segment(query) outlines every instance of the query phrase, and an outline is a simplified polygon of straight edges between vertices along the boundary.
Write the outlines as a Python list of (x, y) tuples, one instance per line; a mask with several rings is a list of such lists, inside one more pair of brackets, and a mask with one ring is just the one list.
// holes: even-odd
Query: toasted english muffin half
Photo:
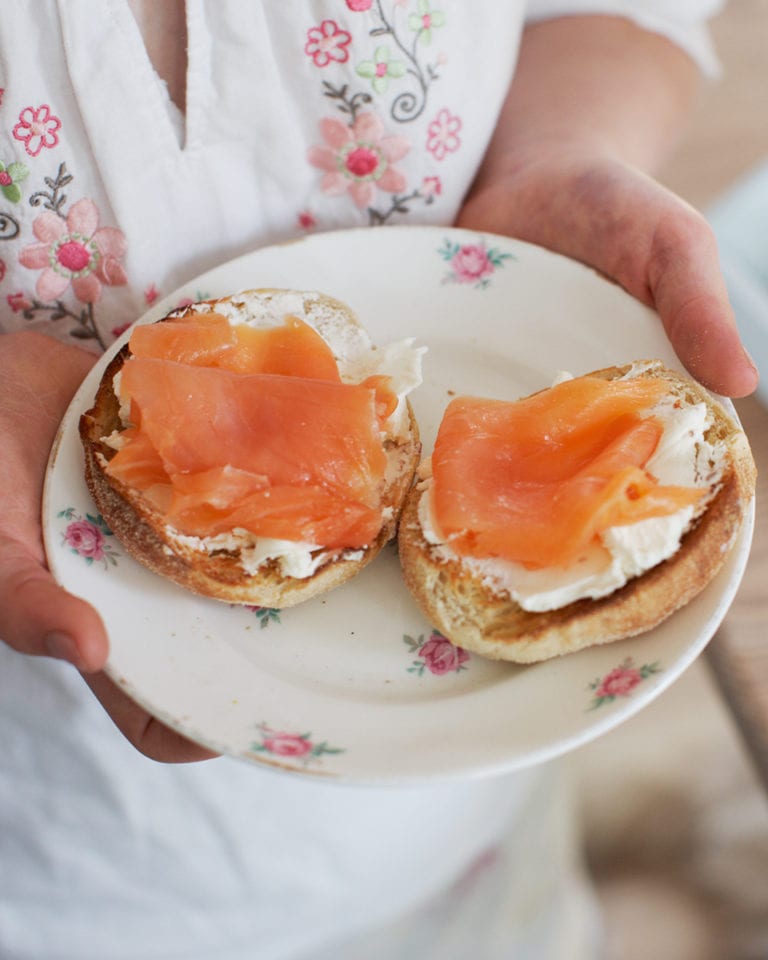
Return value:
[(703, 404), (707, 413), (703, 439), (720, 457), (717, 478), (706, 496), (706, 508), (691, 522), (672, 555), (603, 596), (580, 598), (549, 609), (525, 609), (496, 574), (487, 575), (482, 562), (468, 562), (445, 544), (430, 542), (423, 532), (421, 502), (428, 495), (429, 479), (414, 486), (406, 500), (398, 535), (399, 553), (406, 585), (429, 621), (455, 644), (488, 658), (523, 663), (542, 661), (589, 647), (636, 635), (652, 629), (699, 594), (721, 569), (742, 525), (745, 513), (754, 495), (756, 474), (754, 462), (745, 433), (714, 397), (693, 380), (654, 361), (643, 361), (597, 371), (589, 375), (609, 380), (633, 376), (662, 378), (680, 409)]
[[(418, 426), (406, 394), (414, 383), (400, 394), (398, 423), (383, 441), (387, 465), (380, 496), (383, 521), (377, 536), (363, 548), (327, 550), (321, 546), (297, 544), (303, 570), (300, 575), (287, 572), (282, 555), (262, 557), (256, 537), (241, 529), (226, 537), (194, 537), (174, 529), (164, 515), (138, 491), (104, 470), (119, 446), (120, 435), (128, 425), (116, 388), (116, 378), (132, 356), (127, 344), (110, 362), (101, 378), (92, 407), (80, 417), (79, 430), (85, 457), (85, 479), (91, 494), (106, 523), (132, 557), (154, 572), (195, 593), (226, 602), (277, 608), (292, 606), (316, 596), (351, 579), (367, 565), (395, 535), (405, 495), (410, 487), (421, 450)], [(210, 311), (253, 324), (273, 324), (286, 315), (297, 316), (315, 328), (331, 346), (340, 365), (349, 372), (357, 364), (368, 373), (381, 355), (349, 306), (323, 293), (263, 288), (192, 304), (157, 322)], [(395, 351), (395, 364), (412, 351), (414, 369), (403, 379), (413, 381), (420, 365), (421, 348), (411, 347), (411, 341), (403, 341), (400, 352)]]

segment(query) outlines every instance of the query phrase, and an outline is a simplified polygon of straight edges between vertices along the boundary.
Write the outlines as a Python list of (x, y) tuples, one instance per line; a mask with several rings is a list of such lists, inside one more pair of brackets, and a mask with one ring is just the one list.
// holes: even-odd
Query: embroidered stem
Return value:
[(79, 315), (70, 310), (59, 300), (52, 304), (46, 304), (34, 299), (31, 306), (23, 311), (24, 319), (33, 320), (38, 312), (49, 312), (49, 320), (56, 321), (67, 318), (75, 321), (77, 326), (69, 331), (70, 336), (82, 340), (95, 339), (102, 349), (106, 349), (106, 345), (97, 328), (91, 303), (87, 303)]
[(372, 102), (372, 96), (364, 92), (359, 92), (348, 97), (348, 85), (346, 84), (338, 88), (335, 87), (327, 81), (323, 81), (324, 95), (329, 98), (339, 101), (338, 109), (350, 115), (350, 126), (355, 122), (358, 112), (363, 106)]
[(60, 163), (55, 179), (44, 177), (45, 184), (49, 187), (49, 191), (37, 191), (30, 196), (29, 201), (30, 205), (36, 207), (43, 206), (61, 216), (61, 208), (67, 200), (66, 194), (59, 192), (73, 180), (73, 176), (67, 172), (66, 163)]
[(401, 123), (413, 121), (420, 116), (426, 105), (428, 88), (430, 83), (438, 77), (432, 66), (427, 67), (428, 80), (417, 59), (417, 45), (421, 35), (421, 31), (415, 33), (412, 48), (409, 50), (398, 35), (392, 23), (388, 21), (384, 13), (381, 0), (376, 0), (378, 14), (383, 26), (370, 31), (372, 36), (389, 35), (410, 64), (406, 72), (415, 78), (420, 88), (420, 96), (412, 91), (406, 91), (397, 96), (392, 105), (390, 113), (394, 120)]
[(432, 203), (432, 195), (424, 197), (417, 188), (411, 194), (404, 196), (393, 195), (391, 207), (383, 213), (371, 207), (368, 208), (369, 220), (369, 225), (374, 226), (379, 226), (385, 224), (394, 213), (401, 213), (405, 214), (409, 213), (409, 209), (406, 204), (414, 200), (420, 199), (424, 199), (426, 203)]

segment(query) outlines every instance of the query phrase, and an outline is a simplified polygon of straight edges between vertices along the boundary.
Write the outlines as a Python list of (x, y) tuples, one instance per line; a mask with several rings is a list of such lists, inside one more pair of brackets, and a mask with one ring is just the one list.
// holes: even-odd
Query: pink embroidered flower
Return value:
[(94, 560), (103, 560), (105, 556), (105, 537), (101, 530), (93, 523), (87, 520), (78, 520), (69, 524), (65, 530), (64, 537), (66, 544), (84, 558)]
[(301, 211), (298, 215), (298, 222), (300, 227), (305, 230), (310, 230), (317, 226), (316, 220), (310, 211)]
[(431, 673), (438, 675), (443, 675), (450, 672), (457, 672), (461, 665), (470, 659), (469, 655), (463, 648), (455, 646), (437, 631), (433, 631), (429, 640), (419, 649), (419, 655)]
[(336, 196), (348, 192), (358, 208), (364, 208), (372, 202), (377, 189), (393, 194), (405, 191), (406, 177), (393, 165), (411, 149), (408, 140), (399, 136), (385, 136), (382, 120), (374, 113), (361, 113), (350, 127), (335, 118), (321, 120), (320, 128), (325, 144), (313, 147), (309, 151), (309, 163), (324, 171), (321, 186), (325, 193)]
[(368, 11), (372, 5), (373, 0), (346, 0), (347, 6), (351, 11), (355, 12)]
[(458, 116), (452, 115), (448, 109), (443, 108), (438, 113), (435, 119), (429, 124), (427, 134), (427, 149), (438, 160), (443, 160), (448, 153), (457, 151), (461, 144), (459, 133), (462, 127), (462, 121)]
[(32, 302), (28, 299), (24, 293), (20, 292), (7, 295), (7, 301), (12, 311), (15, 313), (21, 312), (31, 308), (33, 306)]
[(54, 148), (59, 142), (58, 132), (61, 126), (61, 120), (51, 113), (50, 107), (45, 103), (36, 108), (30, 106), (23, 109), (19, 116), (19, 120), (12, 130), (14, 138), (24, 143), (26, 152), (31, 156), (37, 157), (43, 148)]
[(111, 332), (113, 339), (116, 339), (124, 333), (131, 325), (131, 320), (122, 324), (116, 326), (112, 328)]
[(262, 740), (262, 746), (268, 752), (278, 756), (301, 757), (311, 752), (313, 746), (309, 739), (296, 734), (272, 731), (265, 731)]
[(348, 47), (352, 39), (349, 32), (340, 28), (334, 20), (323, 20), (319, 27), (310, 28), (307, 32), (307, 42), (304, 48), (305, 53), (311, 57), (316, 67), (324, 67), (333, 62), (343, 63), (347, 61), (349, 57)]
[(144, 299), (146, 304), (151, 306), (158, 298), (160, 294), (155, 284), (153, 283), (144, 290)]
[(595, 698), (626, 696), (643, 680), (643, 675), (639, 669), (627, 665), (623, 665), (615, 668), (605, 675), (595, 693)]
[(423, 179), (421, 190), (422, 195), (428, 198), (441, 195), (442, 191), (442, 184), (440, 178), (435, 176), (428, 176)]
[(462, 245), (450, 261), (456, 280), (462, 283), (476, 283), (494, 272), (494, 265), (485, 246), (481, 244)]
[(86, 197), (72, 205), (66, 219), (51, 211), (45, 211), (33, 221), (33, 231), (39, 242), (23, 248), (19, 255), (19, 262), (27, 268), (43, 270), (36, 284), (37, 295), (44, 301), (54, 301), (60, 298), (71, 285), (76, 298), (84, 303), (94, 303), (100, 299), (103, 285), (116, 286), (126, 285), (127, 276), (119, 260), (126, 253), (126, 242), (121, 230), (110, 227), (99, 227), (99, 212), (95, 203)]

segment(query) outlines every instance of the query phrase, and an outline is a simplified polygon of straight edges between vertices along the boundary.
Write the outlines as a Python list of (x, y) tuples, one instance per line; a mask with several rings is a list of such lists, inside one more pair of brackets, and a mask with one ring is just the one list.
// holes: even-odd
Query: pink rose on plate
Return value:
[(593, 693), (593, 698), (588, 709), (595, 709), (607, 703), (612, 703), (618, 697), (628, 697), (639, 684), (651, 676), (660, 672), (661, 668), (658, 662), (644, 664), (639, 667), (635, 666), (631, 657), (627, 657), (621, 664), (611, 670), (601, 678), (595, 680), (589, 684), (589, 688)]
[(94, 524), (87, 520), (81, 519), (68, 524), (64, 533), (64, 539), (67, 545), (81, 556), (93, 560), (103, 560), (105, 556), (105, 538), (103, 532)]
[(429, 639), (420, 648), (419, 655), (430, 672), (440, 676), (453, 672), (458, 672), (462, 665), (470, 659), (469, 655), (463, 648), (455, 646), (446, 638), (436, 631), (433, 631)]
[(450, 271), (445, 277), (443, 282), (456, 282), (482, 288), (487, 287), (494, 272), (505, 265), (506, 261), (515, 258), (511, 253), (504, 252), (496, 247), (489, 247), (481, 240), (463, 244), (447, 237), (438, 252), (449, 265)]
[(477, 283), (493, 273), (494, 266), (485, 247), (480, 244), (462, 245), (451, 260), (451, 265), (457, 280), (462, 283)]
[(304, 766), (312, 762), (322, 762), (322, 758), (326, 755), (340, 754), (345, 752), (342, 748), (332, 747), (325, 741), (319, 742), (313, 741), (310, 733), (296, 733), (274, 730), (265, 723), (261, 723), (257, 725), (261, 737), (260, 742), (254, 742), (248, 755), (268, 754), (272, 756), (298, 760)]
[(266, 731), (263, 736), (262, 745), (266, 751), (278, 756), (295, 757), (301, 757), (312, 752), (312, 744), (307, 737), (291, 733), (272, 731)]
[(641, 672), (637, 668), (625, 666), (619, 666), (610, 671), (603, 679), (595, 695), (599, 697), (627, 696), (643, 679)]
[(101, 564), (105, 570), (117, 565), (120, 554), (110, 543), (111, 533), (100, 514), (87, 513), (83, 516), (79, 515), (73, 506), (58, 511), (57, 517), (67, 523), (61, 532), (61, 543), (81, 558), (88, 567), (96, 562)]

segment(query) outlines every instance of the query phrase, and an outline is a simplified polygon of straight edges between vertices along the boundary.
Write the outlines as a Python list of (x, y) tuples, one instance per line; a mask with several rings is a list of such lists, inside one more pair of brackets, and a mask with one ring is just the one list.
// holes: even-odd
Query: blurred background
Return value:
[[(768, 506), (768, 393), (761, 391), (762, 402), (754, 397), (736, 404), (761, 471), (755, 539), (748, 569), (735, 604), (710, 648), (669, 691), (622, 727), (571, 755), (580, 787), (589, 866), (597, 883), (607, 923), (608, 960), (766, 960), (768, 956), (768, 780), (761, 779), (751, 751), (747, 749), (733, 704), (761, 707), (768, 722)], [(706, 214), (718, 209), (718, 202), (768, 161), (768, 0), (732, 0), (712, 22), (712, 33), (722, 65), (722, 77), (703, 86), (694, 114), (677, 149), (661, 173), (660, 180)], [(768, 266), (768, 216), (760, 229)], [(730, 675), (726, 697), (715, 666)], [(763, 319), (768, 339), (768, 298)], [(768, 745), (768, 729), (763, 728), (763, 746)]]

